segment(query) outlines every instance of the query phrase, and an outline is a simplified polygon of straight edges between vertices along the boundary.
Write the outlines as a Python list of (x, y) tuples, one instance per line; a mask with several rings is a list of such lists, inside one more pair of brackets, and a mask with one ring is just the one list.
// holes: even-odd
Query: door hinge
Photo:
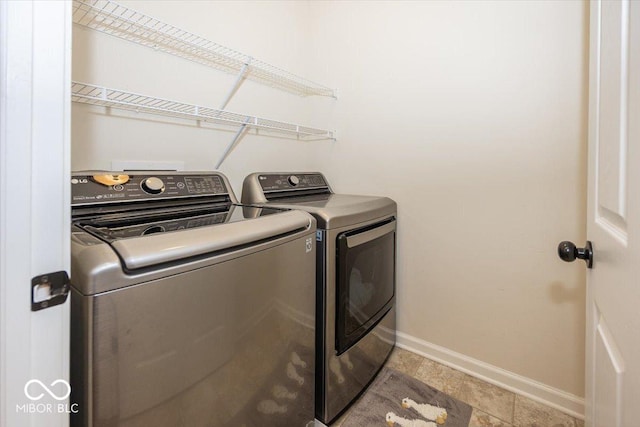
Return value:
[(37, 276), (31, 279), (31, 311), (36, 311), (64, 303), (66, 301), (70, 287), (70, 282), (69, 277), (66, 271), (58, 271)]

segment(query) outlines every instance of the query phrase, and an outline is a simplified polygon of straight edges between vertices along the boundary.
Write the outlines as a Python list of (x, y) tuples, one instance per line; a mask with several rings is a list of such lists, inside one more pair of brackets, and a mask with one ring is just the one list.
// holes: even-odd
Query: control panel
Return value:
[(322, 188), (326, 188), (328, 186), (322, 174), (316, 173), (303, 173), (299, 174), (263, 174), (259, 175), (258, 180), (264, 193), (268, 192), (288, 190), (304, 190)]
[(74, 174), (71, 179), (72, 189), (72, 205), (76, 205), (112, 203), (158, 199), (167, 199), (200, 196), (216, 196), (230, 194), (222, 177), (216, 174), (148, 174), (106, 173), (98, 172), (94, 174)]

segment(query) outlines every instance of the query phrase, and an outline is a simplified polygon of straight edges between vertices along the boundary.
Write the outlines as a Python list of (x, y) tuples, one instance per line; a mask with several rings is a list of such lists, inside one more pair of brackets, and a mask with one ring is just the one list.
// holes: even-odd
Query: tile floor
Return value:
[[(469, 427), (584, 427), (584, 422), (534, 401), (445, 366), (408, 351), (396, 348), (385, 365), (409, 375), (472, 406), (473, 410)], [(339, 427), (348, 414), (348, 412), (330, 426)]]

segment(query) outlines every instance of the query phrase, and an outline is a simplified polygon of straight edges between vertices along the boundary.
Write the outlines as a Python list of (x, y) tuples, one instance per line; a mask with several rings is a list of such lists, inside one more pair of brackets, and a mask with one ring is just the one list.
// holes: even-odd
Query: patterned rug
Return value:
[[(341, 427), (348, 427), (383, 426), (386, 422), (389, 426), (408, 427), (467, 427), (471, 416), (472, 408), (468, 405), (415, 379), (390, 368), (383, 368), (374, 381), (350, 410)], [(446, 419), (437, 419), (433, 406), (446, 410)], [(443, 412), (436, 409), (435, 412)]]

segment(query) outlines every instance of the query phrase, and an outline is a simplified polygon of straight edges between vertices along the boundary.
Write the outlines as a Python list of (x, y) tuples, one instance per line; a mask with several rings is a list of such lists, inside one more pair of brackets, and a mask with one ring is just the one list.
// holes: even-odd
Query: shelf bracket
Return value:
[(233, 139), (227, 147), (220, 159), (216, 165), (214, 170), (218, 170), (224, 161), (239, 142), (244, 136), (249, 129), (250, 129), (249, 124), (251, 117), (247, 117), (245, 121), (240, 127), (235, 135)]
[(219, 109), (223, 111), (231, 99), (235, 94), (239, 88), (246, 78), (252, 58), (250, 56), (247, 61), (242, 67), (239, 72), (235, 82), (230, 91), (221, 105)]

